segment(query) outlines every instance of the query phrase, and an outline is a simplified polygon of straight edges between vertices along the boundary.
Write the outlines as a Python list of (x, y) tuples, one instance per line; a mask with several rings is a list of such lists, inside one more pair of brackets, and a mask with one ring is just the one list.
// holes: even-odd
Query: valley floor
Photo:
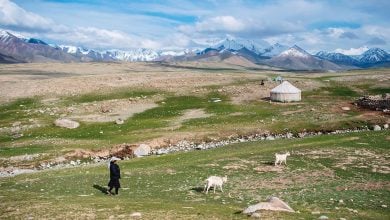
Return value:
[[(100, 63), (36, 64), (0, 65), (0, 170), (43, 168), (42, 165), (67, 163), (77, 160), (88, 164), (95, 157), (107, 158), (122, 146), (129, 146), (134, 149), (142, 143), (156, 149), (186, 141), (197, 143), (213, 142), (255, 134), (287, 134), (297, 135), (307, 132), (322, 132), (383, 126), (390, 123), (389, 113), (358, 108), (354, 103), (360, 96), (390, 93), (390, 69), (356, 70), (337, 73), (281, 72), (236, 66), (219, 63), (180, 63), (173, 65), (163, 65), (159, 63)], [(319, 218), (318, 212), (332, 219), (388, 219), (390, 198), (389, 130), (354, 133), (236, 144), (216, 149), (134, 159), (120, 162), (123, 170), (123, 188), (119, 197), (109, 197), (100, 191), (108, 182), (106, 165), (98, 164), (58, 170), (49, 170), (0, 179), (0, 218), (92, 218), (128, 219), (131, 213), (140, 211), (145, 219), (161, 218), (208, 219), (239, 219), (247, 217), (239, 213), (244, 208), (275, 194), (300, 213), (289, 214), (261, 213), (262, 217), (278, 219)], [(279, 84), (272, 79), (281, 76), (302, 90), (302, 102), (278, 103), (268, 101), (269, 91)], [(206, 178), (212, 174), (230, 176), (225, 192), (206, 195), (200, 192)], [(272, 164), (274, 152), (292, 152), (287, 165), (275, 168)], [(58, 118), (67, 118), (78, 122), (80, 126), (74, 129), (59, 128), (53, 124)], [(263, 79), (266, 85), (259, 85)]]

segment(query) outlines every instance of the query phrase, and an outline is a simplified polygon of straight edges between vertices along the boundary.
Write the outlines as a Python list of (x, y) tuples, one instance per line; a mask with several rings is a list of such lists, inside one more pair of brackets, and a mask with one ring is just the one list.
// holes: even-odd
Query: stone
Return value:
[(254, 218), (261, 218), (261, 217), (260, 213), (256, 213), (256, 212), (252, 214), (251, 217)]
[(350, 107), (347, 107), (345, 106), (340, 108), (345, 111), (350, 111), (351, 110)]
[(124, 124), (124, 120), (123, 120), (120, 118), (119, 118), (114, 122), (119, 125)]
[(111, 111), (110, 107), (106, 106), (101, 106), (100, 111), (103, 113), (107, 113), (111, 112)]
[(323, 215), (318, 218), (318, 219), (323, 220), (325, 220), (329, 219), (327, 216)]
[(150, 154), (151, 150), (150, 146), (146, 144), (141, 144), (134, 150), (134, 154), (137, 158), (138, 157), (146, 156)]
[(168, 152), (168, 150), (163, 148), (159, 149), (158, 149), (156, 153), (157, 155), (161, 155), (169, 153)]
[(382, 128), (378, 125), (374, 125), (373, 130), (376, 131), (380, 131), (381, 129)]
[(280, 211), (291, 212), (295, 212), (290, 206), (278, 198), (276, 197), (271, 197), (266, 201), (268, 202), (261, 202), (257, 204), (253, 205), (250, 206), (243, 211), (244, 214), (248, 214), (253, 213), (259, 210), (263, 210)]
[(314, 211), (310, 213), (313, 215), (319, 215), (321, 213), (318, 211)]
[(131, 214), (130, 213), (130, 217), (137, 218), (141, 218), (142, 216), (143, 215), (139, 212), (135, 212)]
[(389, 124), (384, 124), (383, 127), (384, 129), (388, 129), (389, 128)]
[(275, 138), (271, 135), (272, 136), (268, 136), (267, 135), (266, 140), (275, 140)]
[(21, 124), (21, 122), (19, 121), (12, 123), (12, 126), (15, 127), (22, 125)]
[(346, 220), (346, 218), (339, 218), (339, 220)]
[(339, 201), (339, 204), (344, 204), (344, 202), (341, 198)]
[(387, 205), (383, 204), (380, 206), (383, 208), (387, 208)]
[(54, 123), (56, 126), (65, 128), (72, 129), (79, 127), (81, 125), (77, 122), (69, 119), (56, 119)]

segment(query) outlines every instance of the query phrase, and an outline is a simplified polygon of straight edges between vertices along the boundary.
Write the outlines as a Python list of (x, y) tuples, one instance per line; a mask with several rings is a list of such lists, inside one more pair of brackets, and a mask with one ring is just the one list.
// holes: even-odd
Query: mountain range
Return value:
[(48, 44), (40, 39), (28, 38), (10, 33), (6, 31), (0, 30), (0, 63), (50, 62), (102, 62), (125, 61), (152, 61), (165, 62), (198, 61), (205, 62), (209, 61), (220, 62), (232, 62), (236, 64), (248, 67), (252, 67), (258, 65), (275, 67), (290, 70), (309, 70), (336, 71), (346, 69), (365, 68), (390, 66), (390, 54), (384, 50), (379, 48), (371, 48), (359, 56), (350, 56), (340, 53), (321, 51), (313, 55), (296, 45), (291, 47), (277, 43), (273, 45), (269, 45), (266, 41), (256, 42), (250, 40), (242, 39), (227, 38), (201, 50), (192, 50), (188, 49), (180, 51), (159, 51), (142, 48), (124, 51), (122, 50), (113, 50), (99, 51), (80, 47)]

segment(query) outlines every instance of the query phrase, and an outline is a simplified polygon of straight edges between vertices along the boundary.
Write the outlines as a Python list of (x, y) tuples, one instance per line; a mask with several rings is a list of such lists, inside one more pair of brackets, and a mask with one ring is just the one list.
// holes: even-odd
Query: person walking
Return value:
[(120, 184), (119, 179), (121, 178), (120, 169), (117, 163), (116, 162), (120, 160), (120, 158), (114, 157), (112, 157), (109, 162), (109, 165), (108, 165), (110, 172), (110, 180), (108, 184), (109, 189), (108, 191), (108, 195), (113, 195), (111, 191), (114, 187), (115, 189), (115, 195), (118, 195), (119, 187), (120, 189)]

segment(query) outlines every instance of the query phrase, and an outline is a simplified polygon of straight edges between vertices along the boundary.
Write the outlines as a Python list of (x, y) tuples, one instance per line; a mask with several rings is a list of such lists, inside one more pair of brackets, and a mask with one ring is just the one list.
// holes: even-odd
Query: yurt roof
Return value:
[(271, 92), (276, 93), (297, 93), (301, 92), (301, 90), (297, 88), (287, 81), (285, 81), (283, 82), (279, 85), (272, 89)]

